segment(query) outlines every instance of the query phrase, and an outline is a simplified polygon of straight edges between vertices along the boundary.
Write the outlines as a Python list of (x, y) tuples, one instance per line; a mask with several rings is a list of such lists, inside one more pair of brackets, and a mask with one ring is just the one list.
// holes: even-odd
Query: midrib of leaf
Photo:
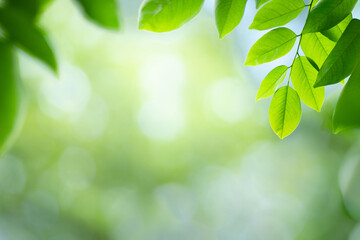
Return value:
[(302, 69), (305, 75), (307, 80), (306, 82), (308, 85), (310, 89), (311, 93), (312, 96), (315, 102), (316, 108), (319, 109), (319, 106), (315, 97), (312, 86), (311, 85), (309, 82), (308, 78), (309, 80), (309, 78), (306, 72), (303, 64), (301, 58), (299, 58), (299, 59), (301, 66)]
[[(291, 11), (286, 13), (286, 14), (279, 16), (271, 18), (270, 18), (266, 21), (268, 22), (272, 21), (278, 18), (280, 18), (284, 16), (286, 16), (302, 8), (305, 8), (303, 7), (304, 6), (300, 7)], [(265, 24), (266, 23), (262, 23), (262, 24), (255, 25), (255, 27), (261, 26)]]
[(316, 33), (314, 33), (323, 50), (328, 56), (330, 52), (327, 52), (327, 51), (320, 39)]
[(282, 122), (281, 135), (281, 139), (283, 136), (284, 129), (285, 123), (286, 114), (287, 104), (287, 100), (288, 96), (289, 86), (287, 86), (286, 89), (285, 101), (284, 112)]
[(261, 57), (269, 53), (274, 50), (274, 49), (279, 48), (292, 40), (298, 36), (296, 36), (283, 43), (274, 48), (273, 49), (266, 52), (258, 56)]

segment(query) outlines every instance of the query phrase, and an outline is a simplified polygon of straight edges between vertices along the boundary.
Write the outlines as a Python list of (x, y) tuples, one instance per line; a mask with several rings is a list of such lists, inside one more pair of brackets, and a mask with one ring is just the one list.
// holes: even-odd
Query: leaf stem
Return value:
[[(300, 36), (297, 48), (296, 53), (292, 62), (292, 63), (289, 68), (291, 68), (290, 72), (290, 76), (291, 74), (292, 68), (296, 59), (297, 56), (300, 56), (299, 51), (302, 39), (303, 33), (302, 35), (302, 31), (298, 36), (299, 38)], [(314, 0), (310, 0), (312, 1), (308, 4), (310, 5), (304, 5), (308, 7), (308, 14), (306, 19), (305, 22), (305, 24), (309, 15), (309, 13), (312, 7), (313, 1)], [(289, 85), (290, 79), (289, 77), (287, 85)]]

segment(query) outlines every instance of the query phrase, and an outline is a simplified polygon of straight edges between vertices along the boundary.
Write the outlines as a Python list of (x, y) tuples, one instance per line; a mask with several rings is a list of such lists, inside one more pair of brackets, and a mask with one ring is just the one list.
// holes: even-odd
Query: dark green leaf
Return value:
[(313, 86), (315, 82), (317, 75), (317, 71), (306, 58), (302, 56), (295, 59), (291, 72), (291, 80), (295, 89), (299, 95), (300, 99), (308, 106), (316, 110), (316, 111), (320, 111), (324, 101), (325, 95), (325, 87), (314, 88)]
[(119, 27), (119, 22), (117, 6), (117, 1), (115, 0), (77, 0), (82, 7), (86, 15), (92, 20), (104, 27), (106, 27), (114, 29), (118, 29)]
[(6, 8), (8, 9), (0, 9), (0, 23), (3, 27), (7, 34), (10, 40), (25, 51), (36, 57), (44, 62), (49, 66), (56, 72), (57, 70), (57, 66), (55, 58), (53, 53), (49, 45), (42, 32), (25, 16), (18, 11), (14, 9)]
[(272, 1), (263, 6), (258, 12), (255, 16), (254, 20), (250, 27), (250, 29), (264, 30), (284, 25), (288, 23), (299, 15), (305, 7), (303, 0), (272, 0)]
[(36, 18), (41, 12), (45, 6), (47, 4), (51, 2), (53, 0), (7, 0), (6, 4), (10, 7), (19, 9), (22, 12), (27, 15), (28, 18), (32, 19), (36, 19)]
[(324, 31), (321, 33), (331, 40), (337, 42), (340, 38), (342, 34), (345, 30), (348, 25), (352, 19), (352, 14), (349, 14), (344, 20), (332, 28)]
[(288, 67), (284, 65), (282, 65), (273, 69), (265, 78), (262, 82), (259, 89), (257, 93), (256, 100), (257, 100), (269, 97), (274, 94), (274, 93), (277, 88), (283, 81), (286, 75), (286, 74)]
[(318, 67), (322, 68), (321, 67), (324, 62), (334, 47), (335, 43), (324, 36), (320, 33), (308, 33), (310, 34), (305, 34), (302, 36), (301, 47), (305, 55), (313, 60), (314, 60)]
[(336, 106), (334, 115), (333, 120), (333, 127), (335, 134), (343, 130), (355, 128), (360, 128), (360, 64), (358, 64), (351, 76), (344, 87), (342, 91)]
[(357, 1), (358, 0), (321, 0), (310, 12), (308, 18), (303, 29), (303, 33), (318, 32), (324, 31), (329, 29), (337, 25), (349, 15), (353, 9)]
[(198, 14), (203, 4), (204, 0), (191, 0), (193, 1), (185, 0), (145, 0), (141, 8), (139, 24), (139, 29), (141, 29), (156, 32), (165, 32), (174, 30), (180, 27)]
[(215, 14), (217, 27), (219, 32), (220, 38), (222, 38), (227, 34), (231, 32), (240, 22), (244, 12), (247, 0), (217, 0), (216, 5)]
[(308, 60), (313, 67), (318, 71), (320, 70), (318, 66), (315, 62), (315, 61), (308, 57), (307, 58)]
[(360, 20), (353, 19), (350, 23), (345, 31), (324, 63), (320, 69), (315, 85), (315, 87), (328, 85), (337, 83), (346, 78), (353, 70), (355, 66), (356, 61), (360, 58)]
[(274, 132), (282, 139), (291, 134), (295, 130), (299, 123), (301, 118), (301, 105), (299, 97), (296, 91), (292, 88), (288, 86), (285, 86), (278, 89), (275, 93), (270, 105), (269, 114), (270, 124)]
[(244, 65), (257, 65), (272, 61), (281, 57), (287, 54), (291, 50), (295, 43), (297, 35), (294, 32), (287, 28), (277, 28), (267, 33), (256, 42), (252, 47), (249, 52), (246, 60)]
[(1, 91), (0, 98), (0, 115), (1, 119), (0, 126), (0, 153), (6, 148), (10, 142), (17, 125), (17, 117), (19, 113), (20, 108), (19, 91), (19, 76), (18, 65), (16, 57), (15, 52), (11, 44), (6, 42), (0, 42), (0, 87)]

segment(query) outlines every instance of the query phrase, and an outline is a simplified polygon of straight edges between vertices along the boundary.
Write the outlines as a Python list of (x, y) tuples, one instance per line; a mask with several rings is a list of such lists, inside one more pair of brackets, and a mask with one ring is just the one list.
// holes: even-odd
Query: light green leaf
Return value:
[(242, 18), (247, 0), (217, 0), (216, 3), (216, 7), (215, 12), (216, 22), (220, 38), (222, 38), (233, 30), (240, 22)]
[(52, 1), (53, 0), (8, 0), (6, 3), (6, 5), (12, 8), (16, 8), (22, 12), (22, 13), (26, 14), (28, 18), (32, 19), (36, 19), (38, 16), (42, 11), (46, 5)]
[(329, 29), (337, 25), (349, 15), (353, 9), (357, 1), (358, 0), (322, 0), (311, 10), (309, 14), (302, 33), (319, 32), (324, 31)]
[(336, 106), (333, 119), (333, 129), (335, 133), (345, 130), (355, 128), (360, 128), (360, 64), (357, 64), (357, 66), (353, 72), (351, 76), (344, 87), (342, 91)]
[(265, 78), (262, 82), (259, 89), (257, 93), (256, 100), (257, 102), (257, 100), (269, 97), (274, 94), (274, 93), (278, 86), (282, 83), (285, 78), (288, 67), (284, 65), (282, 65), (273, 69)]
[(101, 26), (113, 29), (119, 29), (119, 22), (117, 6), (117, 1), (115, 0), (77, 0), (77, 1), (80, 5), (84, 11), (85, 14), (92, 20)]
[(269, 1), (271, 0), (256, 0), (256, 7), (257, 9), (262, 5), (268, 2)]
[(331, 40), (337, 42), (340, 38), (342, 34), (345, 30), (348, 25), (352, 19), (352, 14), (349, 14), (345, 19), (338, 24), (332, 28), (324, 31), (321, 33)]
[(291, 80), (295, 89), (299, 95), (300, 99), (308, 106), (313, 109), (320, 112), (322, 106), (324, 101), (325, 95), (325, 87), (314, 88), (313, 86), (316, 80), (317, 75), (317, 71), (311, 64), (306, 57), (301, 56), (295, 59), (291, 72)]
[(22, 14), (17, 10), (8, 8), (6, 9), (0, 9), (0, 25), (2, 26), (10, 40), (25, 51), (43, 61), (56, 72), (57, 70), (57, 64), (53, 53), (46, 39), (43, 34), (27, 17)]
[(250, 29), (264, 30), (284, 25), (288, 23), (299, 15), (305, 7), (303, 0), (272, 0), (272, 1), (263, 6), (256, 14), (253, 22), (250, 27)]
[(360, 58), (360, 20), (353, 19), (350, 23), (330, 54), (320, 69), (315, 85), (315, 87), (323, 86), (337, 83), (346, 78), (353, 70), (355, 66), (356, 61)]
[(301, 47), (305, 55), (313, 60), (317, 65), (320, 68), (336, 44), (320, 33), (309, 33), (302, 36)]
[(180, 27), (197, 15), (201, 9), (204, 1), (205, 0), (145, 0), (142, 5), (140, 13), (139, 28), (140, 29), (156, 32), (165, 32), (174, 30)]
[(249, 52), (246, 60), (244, 65), (250, 65), (252, 66), (261, 64), (272, 61), (281, 57), (287, 54), (291, 50), (295, 43), (297, 35), (294, 32), (287, 28), (277, 28), (267, 33), (258, 40), (251, 48)]
[(17, 118), (19, 114), (20, 107), (19, 90), (19, 74), (18, 65), (16, 57), (15, 52), (11, 44), (7, 42), (0, 42), (0, 87), (1, 91), (0, 98), (0, 115), (1, 119), (0, 126), (0, 152), (3, 152), (8, 146), (11, 141), (18, 122)]
[(270, 124), (274, 132), (278, 135), (280, 139), (282, 139), (291, 134), (297, 127), (300, 121), (301, 117), (301, 105), (299, 97), (296, 91), (292, 88), (288, 86), (283, 86), (276, 91), (270, 105), (269, 114)]

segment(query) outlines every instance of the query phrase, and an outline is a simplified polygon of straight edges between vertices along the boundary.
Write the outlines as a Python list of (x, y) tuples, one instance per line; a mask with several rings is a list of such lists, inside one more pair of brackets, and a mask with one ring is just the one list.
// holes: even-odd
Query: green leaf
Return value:
[(139, 29), (151, 31), (156, 32), (165, 32), (174, 30), (180, 27), (197, 15), (201, 9), (204, 1), (205, 0), (145, 0), (142, 5), (140, 13)]
[(249, 52), (246, 60), (244, 65), (250, 65), (252, 66), (261, 64), (272, 61), (281, 57), (287, 54), (291, 50), (295, 43), (297, 35), (294, 32), (287, 28), (277, 28), (267, 33), (258, 40), (251, 48)]
[(310, 58), (316, 63), (319, 68), (321, 68), (321, 67), (336, 44), (320, 33), (308, 33), (310, 34), (305, 34), (302, 36), (301, 47), (305, 55)]
[(308, 60), (313, 67), (318, 71), (320, 70), (318, 66), (315, 62), (315, 61), (308, 57), (307, 58)]
[(45, 63), (56, 72), (57, 70), (57, 64), (53, 53), (47, 41), (41, 31), (25, 16), (18, 11), (14, 9), (6, 8), (8, 9), (0, 9), (0, 23), (6, 32), (10, 40), (25, 51), (41, 60)]
[(312, 2), (311, 9), (315, 7), (316, 5), (320, 0), (313, 0)]
[(295, 59), (291, 72), (291, 79), (292, 83), (300, 98), (306, 105), (315, 110), (320, 112), (322, 106), (324, 101), (325, 95), (325, 87), (314, 88), (313, 86), (316, 80), (317, 75), (317, 71), (311, 64), (306, 57), (301, 56)]
[(323, 86), (337, 83), (346, 78), (353, 70), (355, 66), (356, 61), (360, 58), (360, 20), (353, 19), (350, 23), (330, 54), (320, 69), (315, 85), (315, 87)]
[(309, 14), (302, 33), (319, 32), (324, 31), (329, 29), (337, 25), (349, 15), (357, 2), (357, 0), (322, 0), (311, 10)]
[(8, 0), (6, 3), (6, 5), (12, 8), (16, 8), (22, 12), (22, 13), (26, 14), (28, 18), (32, 19), (36, 19), (38, 16), (42, 11), (46, 5), (52, 1), (53, 0)]
[(303, 0), (272, 0), (272, 1), (263, 6), (258, 12), (255, 16), (254, 20), (250, 27), (250, 29), (264, 30), (284, 25), (288, 23), (299, 15), (305, 7)]
[(278, 135), (280, 139), (282, 139), (289, 135), (295, 130), (299, 123), (301, 118), (301, 105), (299, 97), (296, 91), (292, 88), (288, 86), (283, 86), (276, 91), (270, 105), (269, 114), (270, 124), (274, 132)]
[(262, 5), (268, 2), (269, 1), (271, 0), (256, 0), (256, 7), (257, 9)]
[(349, 14), (345, 19), (338, 24), (332, 28), (324, 31), (321, 33), (331, 40), (337, 42), (340, 38), (342, 34), (345, 30), (348, 25), (352, 19), (352, 14)]
[(15, 52), (11, 44), (7, 42), (0, 42), (0, 87), (1, 91), (0, 98), (0, 115), (1, 119), (0, 126), (0, 152), (3, 152), (5, 148), (7, 148), (10, 142), (17, 125), (17, 118), (19, 114), (20, 107), (19, 90), (19, 76), (18, 65)]
[(244, 11), (247, 0), (217, 0), (216, 5), (215, 14), (217, 27), (219, 32), (220, 38), (222, 38), (233, 30), (240, 22), (243, 16)]
[(81, 6), (84, 11), (85, 14), (92, 20), (101, 26), (113, 29), (119, 29), (119, 23), (117, 5), (117, 1), (115, 0), (77, 0), (77, 1)]
[(278, 86), (282, 83), (285, 78), (288, 67), (284, 65), (282, 65), (273, 69), (265, 78), (262, 82), (259, 89), (257, 93), (256, 100), (257, 102), (257, 100), (269, 97), (274, 94), (274, 93)]
[(335, 133), (345, 130), (355, 128), (360, 128), (360, 64), (357, 64), (357, 66), (353, 72), (351, 76), (344, 87), (342, 91), (336, 106), (333, 119), (333, 129)]

